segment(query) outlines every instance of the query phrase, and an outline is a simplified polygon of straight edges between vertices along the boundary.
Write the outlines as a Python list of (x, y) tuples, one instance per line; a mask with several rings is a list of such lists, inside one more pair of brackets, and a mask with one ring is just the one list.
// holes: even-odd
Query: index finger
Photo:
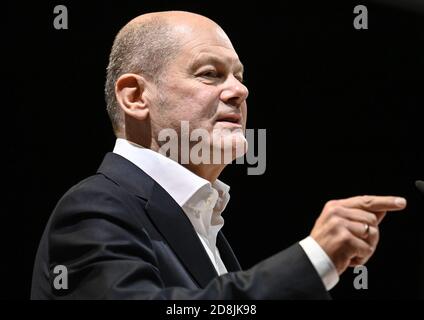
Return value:
[(352, 208), (357, 208), (362, 209), (368, 211), (375, 212), (396, 211), (403, 210), (406, 206), (407, 202), (405, 198), (393, 196), (359, 196), (346, 199), (340, 200), (339, 204), (345, 207)]

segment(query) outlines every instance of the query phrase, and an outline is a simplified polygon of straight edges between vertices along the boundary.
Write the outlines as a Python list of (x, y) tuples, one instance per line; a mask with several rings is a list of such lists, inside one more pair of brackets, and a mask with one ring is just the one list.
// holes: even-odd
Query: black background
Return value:
[[(3, 2), (7, 16), (3, 39), (3, 76), (6, 81), (2, 102), (3, 144), (3, 186), (1, 248), (1, 298), (28, 299), (34, 258), (38, 243), (49, 216), (57, 201), (67, 189), (96, 170), (104, 154), (113, 148), (114, 138), (105, 109), (103, 90), (108, 55), (115, 34), (129, 19), (146, 12), (175, 9), (192, 11), (206, 15), (222, 26), (231, 39), (246, 69), (246, 78), (250, 93), (248, 101), (248, 128), (267, 128), (267, 169), (263, 176), (247, 176), (247, 166), (233, 165), (225, 170), (220, 179), (231, 185), (232, 200), (224, 213), (225, 223), (224, 231), (241, 263), (246, 268), (307, 236), (327, 200), (365, 194), (391, 194), (405, 196), (410, 203), (406, 211), (389, 214), (381, 226), (381, 241), (375, 254), (368, 264), (369, 290), (354, 290), (352, 269), (348, 269), (331, 293), (335, 299), (424, 298), (424, 238), (422, 234), (424, 199), (414, 187), (415, 179), (424, 179), (423, 123), (424, 93), (424, 14), (416, 8), (386, 6), (383, 2), (323, 1), (313, 4), (305, 2), (231, 2), (124, 1), (115, 1), (99, 1)], [(358, 4), (366, 4), (369, 11), (369, 30), (353, 29), (353, 7)], [(69, 30), (55, 30), (53, 8), (61, 3), (68, 7)]]

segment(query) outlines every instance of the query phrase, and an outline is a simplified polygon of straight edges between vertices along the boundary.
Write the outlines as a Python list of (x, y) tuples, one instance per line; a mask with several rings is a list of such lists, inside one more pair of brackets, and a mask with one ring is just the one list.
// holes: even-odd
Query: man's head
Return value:
[(159, 78), (165, 66), (178, 50), (178, 41), (172, 33), (172, 29), (165, 19), (159, 15), (147, 15), (135, 18), (122, 28), (116, 37), (110, 54), (105, 89), (107, 108), (115, 133), (121, 132), (125, 124), (124, 113), (119, 104), (116, 98), (115, 87), (116, 83), (120, 76), (128, 73), (141, 74), (149, 80), (154, 80)]
[[(222, 29), (214, 22), (202, 16), (186, 12), (159, 12), (140, 16), (132, 20), (120, 31), (115, 40), (110, 57), (106, 87), (106, 97), (108, 105), (108, 111), (117, 135), (157, 151), (164, 142), (159, 139), (160, 133), (165, 129), (171, 129), (176, 131), (180, 140), (182, 137), (182, 121), (188, 121), (190, 134), (197, 129), (203, 129), (209, 133), (209, 140), (204, 139), (211, 149), (223, 148), (216, 137), (229, 136), (234, 143), (229, 147), (234, 148), (236, 144), (246, 144), (242, 132), (245, 128), (247, 111), (246, 107), (247, 89), (242, 83), (243, 67), (230, 41)], [(196, 144), (192, 141), (189, 146)]]

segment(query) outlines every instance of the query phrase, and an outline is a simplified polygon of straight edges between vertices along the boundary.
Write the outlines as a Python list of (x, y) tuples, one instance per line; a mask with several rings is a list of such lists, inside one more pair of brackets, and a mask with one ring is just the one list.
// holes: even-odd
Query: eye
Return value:
[(203, 72), (200, 75), (200, 76), (205, 77), (211, 78), (215, 78), (219, 76), (218, 72), (215, 70), (207, 70)]

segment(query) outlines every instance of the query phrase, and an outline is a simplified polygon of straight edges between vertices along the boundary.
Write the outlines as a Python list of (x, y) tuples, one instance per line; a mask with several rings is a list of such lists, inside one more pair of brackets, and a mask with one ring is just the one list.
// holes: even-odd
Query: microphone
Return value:
[(416, 187), (424, 194), (424, 181), (417, 180), (415, 183)]

